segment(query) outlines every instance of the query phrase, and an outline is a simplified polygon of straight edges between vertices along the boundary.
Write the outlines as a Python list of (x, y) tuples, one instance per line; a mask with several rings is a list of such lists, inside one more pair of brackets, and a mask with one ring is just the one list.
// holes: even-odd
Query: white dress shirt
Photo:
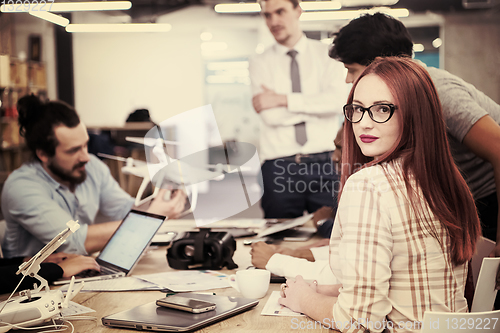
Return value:
[[(346, 72), (342, 64), (328, 56), (328, 46), (318, 41), (309, 39), (303, 35), (293, 49), (298, 52), (296, 59), (298, 63), (301, 81), (301, 93), (292, 93), (292, 88), (290, 71), (291, 57), (286, 53), (291, 49), (279, 44), (275, 44), (263, 53), (250, 59), (250, 74), (253, 96), (263, 92), (263, 85), (279, 94), (286, 94), (288, 107), (280, 107), (264, 110), (260, 113), (261, 123), (260, 156), (262, 160), (269, 160), (297, 154), (309, 154), (335, 150), (333, 141), (339, 126), (339, 118), (342, 114), (342, 107), (346, 102), (350, 86), (345, 83)], [(306, 122), (307, 142), (302, 146), (296, 142), (294, 124)]]
[(315, 260), (314, 263), (305, 259), (293, 257), (288, 255), (278, 254), (274, 254), (269, 260), (265, 268), (274, 274), (288, 278), (294, 279), (297, 275), (301, 275), (306, 280), (316, 280), (321, 285), (331, 285), (339, 283), (335, 276), (334, 276), (329, 264), (329, 246), (324, 246), (320, 247), (314, 247), (310, 249)]

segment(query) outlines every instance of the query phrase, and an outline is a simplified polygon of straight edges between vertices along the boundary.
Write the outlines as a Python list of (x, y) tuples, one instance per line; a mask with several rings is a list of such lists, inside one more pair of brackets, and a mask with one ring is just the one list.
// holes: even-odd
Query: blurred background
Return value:
[[(230, 2), (221, 0), (132, 0), (130, 10), (67, 11), (55, 13), (69, 20), (68, 28), (74, 24), (89, 25), (99, 23), (153, 23), (166, 28), (164, 32), (68, 32), (66, 28), (25, 12), (13, 12), (4, 6), (0, 15), (0, 97), (2, 153), (0, 167), (4, 177), (26, 159), (21, 140), (17, 134), (15, 102), (26, 93), (35, 93), (43, 98), (63, 100), (74, 106), (87, 126), (98, 133), (105, 130), (117, 137), (117, 129), (125, 126), (128, 116), (136, 109), (148, 109), (152, 122), (159, 123), (183, 112), (210, 104), (217, 122), (181, 135), (203, 143), (201, 147), (210, 147), (233, 141), (247, 142), (259, 147), (259, 119), (252, 107), (248, 67), (248, 57), (261, 53), (274, 42), (263, 20), (256, 11), (225, 13), (225, 8), (217, 5)], [(330, 44), (331, 35), (353, 18), (368, 11), (384, 11), (400, 19), (409, 29), (415, 45), (415, 57), (432, 66), (443, 68), (471, 83), (500, 104), (500, 0), (341, 0), (337, 1), (303, 1), (303, 4), (327, 5), (335, 9), (326, 11), (306, 11), (301, 18), (301, 27), (308, 37)], [(180, 134), (174, 125), (169, 137), (175, 140)], [(208, 160), (217, 161), (216, 157), (207, 156)]]

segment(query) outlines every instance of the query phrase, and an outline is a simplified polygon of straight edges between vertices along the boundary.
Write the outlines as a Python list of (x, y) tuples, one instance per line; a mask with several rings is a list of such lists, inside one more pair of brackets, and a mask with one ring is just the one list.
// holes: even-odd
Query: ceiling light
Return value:
[(316, 21), (339, 20), (350, 20), (358, 17), (363, 14), (372, 14), (376, 12), (382, 12), (389, 15), (393, 17), (405, 17), (409, 16), (409, 11), (406, 9), (375, 8), (377, 9), (364, 10), (346, 11), (334, 11), (312, 12), (303, 13), (300, 17), (300, 21)]
[(371, 6), (390, 6), (396, 4), (400, 0), (341, 0), (341, 3), (343, 7), (352, 7)]
[(329, 10), (337, 10), (342, 8), (342, 4), (338, 1), (305, 1), (300, 3), (301, 8), (305, 11), (310, 11)]
[(214, 8), (214, 10), (218, 13), (251, 13), (260, 12), (261, 9), (259, 4), (257, 3), (237, 3), (233, 4), (217, 4)]
[(54, 3), (54, 1), (48, 0), (47, 4), (36, 3), (23, 5), (11, 5), (9, 4), (0, 6), (0, 11), (8, 13), (9, 12), (27, 12), (31, 11), (46, 12), (62, 12), (85, 11), (119, 10), (126, 10), (131, 8), (132, 4), (130, 1), (103, 1), (81, 2), (68, 2), (64, 3), (60, 2)]
[[(258, 13), (262, 10), (258, 3), (228, 3), (226, 4), (217, 4), (213, 9), (218, 13)], [(305, 1), (300, 3), (302, 10), (307, 11), (336, 10), (340, 9), (342, 6), (339, 0), (328, 0), (326, 1)]]
[(127, 23), (125, 24), (70, 24), (66, 27), (66, 31), (71, 33), (94, 32), (167, 32), (171, 30), (171, 24), (145, 23)]
[(437, 37), (439, 38), (434, 39), (432, 42), (433, 47), (436, 48), (438, 48), (443, 45), (441, 44), (443, 43), (441, 38)]
[(414, 44), (413, 47), (413, 51), (416, 52), (422, 52), (426, 49), (425, 48), (423, 44)]
[(43, 19), (54, 24), (61, 25), (59, 26), (65, 27), (70, 23), (69, 19), (63, 17), (49, 12), (35, 11), (30, 11), (29, 14), (36, 17)]

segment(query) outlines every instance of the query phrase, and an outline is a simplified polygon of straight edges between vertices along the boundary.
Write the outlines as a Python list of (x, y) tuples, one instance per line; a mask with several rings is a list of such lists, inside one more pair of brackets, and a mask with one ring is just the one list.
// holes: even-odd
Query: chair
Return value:
[[(497, 292), (495, 289), (496, 278), (500, 263), (500, 258), (491, 258), (485, 257), (483, 260), (477, 281), (472, 305), (471, 312), (477, 312), (492, 311), (494, 302)], [(500, 333), (500, 326), (498, 331)]]
[(423, 324), (421, 333), (431, 333), (464, 332), (471, 333), (500, 332), (500, 310), (495, 311), (478, 312), (464, 313), (436, 312), (424, 312)]
[(474, 288), (476, 288), (477, 281), (483, 258), (488, 257), (491, 252), (495, 247), (496, 243), (482, 236), (481, 236), (476, 246), (476, 252), (473, 257), (471, 263), (472, 265), (473, 283)]

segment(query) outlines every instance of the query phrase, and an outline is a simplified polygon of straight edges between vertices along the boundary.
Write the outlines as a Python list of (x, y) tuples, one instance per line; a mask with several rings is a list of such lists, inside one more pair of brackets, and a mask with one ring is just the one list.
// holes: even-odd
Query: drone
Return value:
[[(152, 147), (152, 153), (157, 159), (159, 163), (149, 163), (129, 157), (127, 158), (106, 154), (98, 153), (98, 156), (125, 162), (125, 164), (121, 169), (124, 174), (129, 174), (137, 176), (143, 179), (136, 196), (135, 205), (139, 206), (156, 197), (161, 188), (175, 188), (184, 187), (187, 192), (191, 191), (191, 206), (189, 210), (185, 211), (182, 215), (192, 213), (196, 207), (198, 193), (197, 184), (209, 180), (214, 180), (218, 181), (223, 180), (227, 173), (241, 172), (246, 167), (219, 164), (215, 165), (199, 165), (193, 156), (188, 156), (182, 159), (175, 159), (166, 154), (164, 149), (165, 145), (178, 145), (179, 143), (175, 141), (168, 141), (161, 138), (126, 137), (126, 141), (142, 144), (145, 146)], [(150, 196), (142, 199), (145, 191), (150, 182), (154, 185), (155, 189)], [(167, 200), (171, 192), (165, 195)]]

